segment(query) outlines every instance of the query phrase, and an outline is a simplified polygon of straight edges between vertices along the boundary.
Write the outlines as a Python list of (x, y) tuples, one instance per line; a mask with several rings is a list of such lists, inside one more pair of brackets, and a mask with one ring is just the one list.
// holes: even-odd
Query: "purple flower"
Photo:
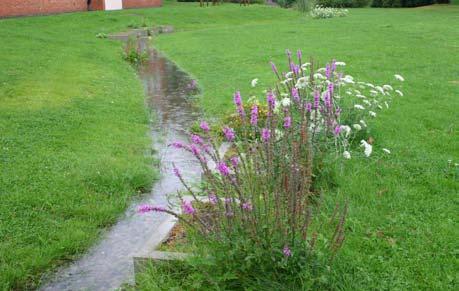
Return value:
[(278, 72), (278, 71), (274, 63), (272, 61), (270, 62), (272, 70), (277, 76)]
[(236, 106), (238, 112), (241, 117), (243, 117), (245, 116), (245, 112), (242, 103), (242, 99), (239, 91), (237, 91), (234, 95), (234, 102)]
[(231, 204), (232, 200), (232, 199), (228, 197), (226, 198), (225, 199), (225, 204)]
[(218, 200), (217, 196), (215, 194), (211, 193), (210, 195), (209, 193), (209, 202), (214, 205), (217, 204)]
[(169, 145), (173, 147), (175, 148), (178, 149), (184, 148), (184, 144), (181, 142), (177, 142), (179, 141), (175, 142), (174, 142)]
[(253, 210), (253, 206), (250, 202), (246, 202), (242, 204), (242, 207), (244, 210), (251, 211)]
[(333, 58), (331, 67), (332, 71), (336, 71), (336, 60), (334, 59)]
[(217, 168), (221, 175), (226, 176), (224, 177), (229, 176), (230, 172), (230, 171), (226, 163), (224, 162), (220, 162), (217, 164)]
[(231, 142), (234, 141), (235, 137), (235, 134), (233, 129), (229, 127), (224, 127), (223, 130), (223, 132), (227, 141)]
[(327, 79), (330, 79), (331, 75), (331, 68), (330, 64), (327, 64), (326, 67), (326, 72), (325, 72)]
[(273, 109), (275, 107), (276, 101), (273, 93), (271, 92), (273, 91), (268, 91), (267, 94), (267, 101), (270, 109)]
[(230, 160), (232, 165), (233, 165), (234, 168), (238, 168), (237, 167), (239, 163), (239, 158), (236, 156), (232, 156)]
[(293, 71), (295, 75), (299, 75), (300, 67), (300, 66), (294, 64), (293, 66), (293, 70), (291, 71)]
[(307, 102), (305, 106), (306, 106), (306, 108), (307, 112), (311, 112), (312, 108), (312, 104), (309, 102)]
[(331, 97), (333, 95), (334, 91), (334, 83), (330, 83), (328, 86), (328, 92), (329, 90)]
[(293, 87), (291, 91), (292, 96), (294, 101), (298, 103), (300, 100), (300, 98), (299, 93), (297, 88)]
[(160, 206), (155, 206), (146, 204), (142, 204), (144, 205), (140, 205), (137, 209), (137, 212), (141, 213), (145, 213), (153, 211), (154, 212), (163, 212), (167, 210), (165, 208)]
[(180, 178), (182, 177), (179, 169), (174, 166), (173, 171), (174, 175), (179, 178)]
[(269, 129), (265, 128), (262, 129), (261, 137), (262, 135), (262, 139), (264, 142), (268, 142), (270, 138), (271, 132)]
[(314, 109), (317, 109), (319, 107), (320, 97), (320, 92), (316, 90), (314, 93)]
[(191, 201), (185, 200), (183, 200), (181, 206), (183, 213), (190, 215), (194, 214), (196, 211), (193, 207)]
[(251, 125), (256, 126), (258, 121), (258, 107), (257, 105), (253, 105), (251, 111), (251, 117), (250, 121)]
[(288, 129), (289, 127), (290, 129), (292, 121), (290, 116), (286, 116), (284, 119), (284, 125), (283, 123), (284, 128)]
[(286, 245), (285, 247), (284, 245), (283, 252), (284, 256), (288, 257), (292, 256), (292, 254), (290, 248)]
[(203, 144), (203, 139), (198, 135), (192, 134), (191, 137), (192, 142), (196, 144), (201, 145)]
[(297, 54), (298, 60), (300, 60), (301, 62), (302, 56), (302, 51), (301, 50), (297, 50)]
[(334, 130), (334, 134), (337, 135), (339, 135), (341, 131), (341, 126), (339, 125), (337, 125)]
[(203, 121), (200, 123), (200, 127), (204, 132), (208, 133), (210, 130), (210, 128), (207, 122)]
[(335, 113), (337, 117), (339, 117), (341, 113), (341, 111), (342, 111), (340, 107), (337, 107)]
[(190, 149), (190, 150), (194, 155), (199, 157), (200, 156), (200, 152), (201, 152), (199, 148), (194, 144), (191, 144)]
[(331, 101), (330, 92), (328, 91), (326, 91), (324, 97), (324, 102), (327, 108), (330, 108), (331, 106)]

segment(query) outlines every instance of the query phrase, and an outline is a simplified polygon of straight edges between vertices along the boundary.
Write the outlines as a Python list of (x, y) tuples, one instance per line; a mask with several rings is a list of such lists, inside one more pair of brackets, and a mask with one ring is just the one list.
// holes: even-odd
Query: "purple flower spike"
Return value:
[(319, 91), (315, 91), (314, 94), (314, 109), (317, 109), (319, 107), (320, 97), (320, 93)]
[(268, 142), (270, 138), (271, 134), (271, 131), (269, 129), (265, 128), (263, 128), (262, 130), (261, 137), (262, 135), (262, 139), (264, 142)]
[(328, 86), (328, 91), (330, 92), (331, 96), (333, 95), (334, 91), (334, 83), (330, 83)]
[(216, 205), (218, 203), (218, 199), (216, 195), (212, 193), (210, 194), (209, 195), (209, 202), (214, 205)]
[(190, 215), (193, 215), (196, 211), (193, 207), (191, 201), (184, 200), (181, 205), (183, 213)]
[(156, 212), (163, 212), (167, 210), (165, 208), (160, 206), (156, 206), (145, 204), (144, 205), (140, 205), (137, 209), (137, 212), (141, 213)]
[(333, 58), (331, 67), (332, 71), (336, 71), (336, 60), (334, 59)]
[(284, 126), (283, 124), (284, 128), (286, 128), (287, 129), (291, 127), (291, 125), (292, 121), (290, 116), (286, 116), (284, 119)]
[(267, 100), (269, 107), (269, 108), (273, 109), (275, 107), (276, 101), (273, 93), (271, 92), (273, 91), (268, 91), (267, 94)]
[(306, 108), (307, 112), (311, 112), (312, 108), (312, 104), (309, 102), (307, 103), (306, 104)]
[(241, 117), (243, 117), (245, 116), (245, 112), (242, 103), (242, 99), (239, 91), (237, 91), (234, 95), (234, 102), (236, 106), (238, 112)]
[(238, 157), (237, 156), (233, 156), (230, 160), (232, 165), (233, 165), (234, 168), (237, 168), (239, 164), (239, 162), (240, 162)]
[(339, 125), (337, 125), (334, 130), (334, 134), (337, 136), (340, 134), (341, 130), (341, 126)]
[(175, 142), (174, 142), (169, 145), (173, 147), (175, 148), (178, 149), (184, 148), (184, 144), (181, 142), (177, 142), (179, 141)]
[(257, 105), (253, 105), (251, 111), (251, 117), (250, 121), (251, 125), (256, 126), (258, 121), (258, 107)]
[(290, 248), (288, 246), (284, 246), (283, 251), (284, 256), (288, 257), (292, 256), (292, 254)]
[(231, 142), (234, 141), (235, 137), (235, 134), (233, 129), (229, 127), (224, 127), (223, 130), (223, 132), (227, 141)]
[(174, 175), (178, 177), (179, 178), (181, 178), (182, 177), (179, 169), (175, 167), (174, 166), (173, 171)]
[(297, 56), (299, 61), (301, 61), (302, 57), (302, 51), (301, 50), (297, 50)]
[(300, 99), (299, 93), (297, 88), (293, 87), (291, 91), (292, 96), (294, 101), (298, 103), (299, 103)]
[(330, 79), (331, 75), (331, 68), (330, 64), (327, 64), (326, 67), (326, 71), (325, 75), (326, 73), (326, 78), (329, 79)]
[(253, 210), (253, 206), (250, 202), (246, 202), (242, 204), (242, 208), (247, 211), (251, 211)]
[(227, 177), (225, 176), (229, 176), (230, 172), (230, 171), (226, 163), (224, 162), (220, 162), (219, 164), (218, 162), (217, 168), (221, 175)]
[(203, 121), (200, 123), (200, 127), (204, 132), (208, 133), (210, 130), (210, 128), (207, 122)]
[(300, 66), (296, 65), (294, 65), (294, 70), (292, 71), (296, 74), (294, 75), (299, 75), (300, 70)]
[(192, 134), (191, 137), (192, 142), (196, 144), (201, 145), (203, 144), (203, 139), (198, 135)]

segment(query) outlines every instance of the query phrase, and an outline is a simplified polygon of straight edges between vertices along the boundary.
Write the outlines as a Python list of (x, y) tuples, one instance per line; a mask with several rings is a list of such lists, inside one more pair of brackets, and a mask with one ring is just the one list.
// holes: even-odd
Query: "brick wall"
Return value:
[(123, 8), (133, 8), (152, 7), (157, 7), (162, 5), (162, 0), (123, 0)]
[(0, 17), (20, 16), (25, 15), (48, 14), (64, 12), (81, 11), (87, 11), (87, 0), (0, 0)]
[[(65, 12), (84, 11), (88, 10), (87, 0), (0, 0), (0, 17), (24, 16), (27, 15), (41, 15), (59, 13)], [(162, 5), (162, 0), (123, 0), (123, 8), (157, 7)], [(102, 10), (104, 6), (104, 0), (92, 0), (90, 10)]]

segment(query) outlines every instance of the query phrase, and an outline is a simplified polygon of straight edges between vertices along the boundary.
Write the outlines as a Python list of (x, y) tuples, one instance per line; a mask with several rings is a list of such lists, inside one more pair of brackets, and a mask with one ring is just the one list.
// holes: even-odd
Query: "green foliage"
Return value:
[(392, 8), (403, 7), (414, 7), (430, 5), (434, 4), (437, 2), (434, 0), (373, 0), (372, 4), (370, 5), (373, 7), (380, 7), (387, 8), (394, 7)]
[(315, 5), (320, 5), (324, 7), (335, 7), (340, 8), (338, 7), (356, 8), (365, 7), (369, 5), (371, 0), (315, 0)]
[(293, 6), (296, 1), (297, 0), (277, 0), (275, 1), (280, 7), (284, 8), (288, 8)]

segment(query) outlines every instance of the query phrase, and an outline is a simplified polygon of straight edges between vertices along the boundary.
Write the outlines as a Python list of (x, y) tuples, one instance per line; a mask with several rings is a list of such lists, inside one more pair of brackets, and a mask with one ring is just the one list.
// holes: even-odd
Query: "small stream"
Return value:
[[(137, 214), (136, 209), (140, 204), (151, 203), (162, 205), (167, 205), (167, 195), (172, 194), (183, 187), (172, 172), (172, 162), (178, 166), (185, 177), (192, 179), (200, 179), (200, 168), (189, 153), (176, 150), (167, 146), (174, 141), (187, 141), (186, 130), (200, 117), (199, 110), (188, 100), (193, 90), (190, 86), (191, 79), (171, 62), (156, 51), (148, 47), (148, 39), (144, 37), (139, 39), (142, 49), (148, 50), (149, 60), (139, 68), (139, 76), (143, 83), (148, 105), (156, 120), (151, 126), (151, 131), (156, 158), (160, 160), (160, 177), (149, 194), (135, 200), (118, 222), (102, 236), (101, 240), (82, 257), (69, 266), (58, 271), (53, 280), (43, 286), (41, 290), (112, 290), (118, 288), (124, 283), (134, 283), (134, 270), (132, 258), (140, 249), (144, 248), (149, 238), (155, 235), (155, 231), (165, 218), (165, 214), (157, 213)], [(126, 34), (115, 37), (122, 40), (126, 38)]]

